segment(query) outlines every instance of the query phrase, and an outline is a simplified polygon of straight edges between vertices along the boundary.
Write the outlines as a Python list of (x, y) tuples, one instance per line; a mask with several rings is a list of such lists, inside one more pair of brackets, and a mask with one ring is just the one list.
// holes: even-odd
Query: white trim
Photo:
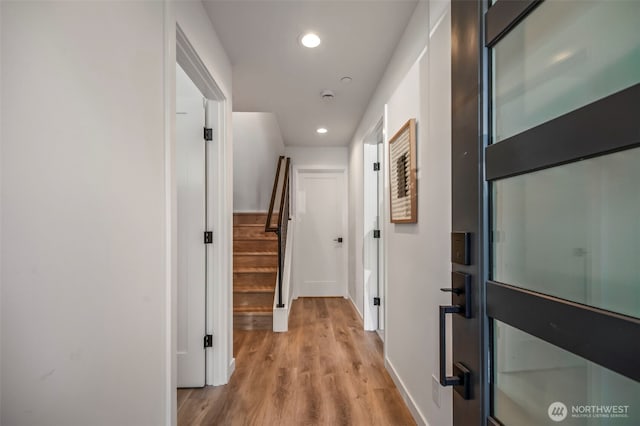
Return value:
[[(384, 336), (383, 341), (386, 342), (387, 316), (386, 305), (389, 299), (388, 285), (389, 281), (387, 264), (388, 260), (387, 253), (387, 233), (391, 228), (388, 222), (389, 192), (388, 172), (386, 172), (389, 163), (388, 156), (388, 104), (384, 103), (383, 124), (382, 128), (383, 136), (383, 140), (381, 166), (383, 172), (381, 182), (382, 180), (382, 204), (380, 221), (381, 225), (381, 237), (379, 243), (379, 257), (380, 261), (379, 268), (379, 277), (382, 281), (383, 297), (381, 304), (382, 308), (382, 320), (381, 322), (383, 327), (381, 331)], [(383, 349), (385, 360), (388, 356), (387, 345), (383, 343)]]
[[(275, 332), (288, 332), (288, 321), (291, 310), (292, 296), (291, 286), (293, 242), (295, 231), (294, 220), (291, 220), (288, 225), (287, 236), (285, 244), (285, 260), (283, 268), (284, 272), (282, 288), (284, 301), (285, 306), (281, 308), (277, 307), (278, 299), (276, 290), (276, 297), (274, 297), (272, 316), (273, 314), (272, 330)], [(279, 280), (279, 276), (276, 276), (276, 280)], [(278, 270), (278, 275), (281, 273)]]
[[(349, 298), (348, 286), (349, 270), (348, 254), (349, 252), (349, 240), (348, 236), (349, 230), (349, 219), (348, 215), (349, 197), (348, 190), (349, 186), (348, 175), (348, 167), (332, 165), (331, 166), (315, 165), (308, 165), (298, 166), (294, 165), (293, 170), (294, 178), (292, 212), (291, 216), (295, 219), (297, 217), (296, 194), (299, 187), (300, 175), (304, 173), (342, 173), (344, 180), (343, 198), (342, 203), (343, 209), (342, 213), (343, 227), (342, 235), (343, 235), (343, 275), (342, 279), (343, 283), (342, 294), (334, 295)], [(299, 298), (299, 292), (296, 285), (293, 291), (295, 300)], [(299, 244), (297, 237), (294, 241), (294, 252), (297, 252), (297, 248)]]
[(234, 372), (236, 367), (236, 363), (235, 358), (232, 358), (228, 366), (227, 372), (227, 376), (230, 378), (233, 373)]
[(429, 424), (409, 392), (390, 361), (386, 356), (384, 360), (385, 367), (399, 391), (402, 397), (410, 411), (414, 419), (419, 426), (429, 426)]
[(189, 41), (186, 35), (178, 23), (176, 21), (176, 60), (205, 97), (212, 100), (221, 101), (225, 99), (224, 93), (217, 84), (195, 49)]
[(164, 231), (165, 256), (164, 260), (165, 276), (165, 384), (165, 426), (177, 426), (177, 251), (175, 241), (177, 241), (177, 194), (175, 174), (175, 121), (176, 101), (175, 97), (176, 77), (176, 47), (175, 14), (173, 3), (165, 0), (163, 7), (164, 57), (164, 138), (164, 210), (165, 216)]
[(208, 277), (207, 288), (207, 330), (214, 335), (214, 347), (208, 350), (207, 365), (213, 366), (207, 372), (207, 385), (220, 385), (228, 383), (230, 375), (229, 368), (232, 359), (230, 343), (232, 339), (230, 328), (231, 304), (231, 270), (232, 260), (230, 239), (233, 220), (227, 194), (228, 183), (227, 176), (228, 171), (226, 133), (227, 135), (226, 122), (227, 100), (217, 102), (217, 117), (211, 117), (217, 120), (217, 127), (214, 123), (214, 144), (209, 144), (209, 163), (217, 173), (210, 173), (210, 186), (209, 195), (211, 200), (209, 212), (209, 222), (214, 235), (214, 242), (208, 262), (209, 267), (212, 272)]
[(363, 316), (362, 312), (358, 309), (357, 304), (356, 304), (350, 294), (348, 297), (348, 299), (351, 303), (356, 311), (360, 317), (361, 320), (363, 320)]

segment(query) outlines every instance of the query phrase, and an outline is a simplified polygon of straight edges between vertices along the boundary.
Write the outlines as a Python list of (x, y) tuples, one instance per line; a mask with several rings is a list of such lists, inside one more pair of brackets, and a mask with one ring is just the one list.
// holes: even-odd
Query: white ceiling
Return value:
[[(349, 1), (329, 0), (248, 1), (244, 0), (226, 1), (204, 1), (207, 12), (233, 64), (233, 110), (240, 112), (275, 112), (286, 145), (311, 146), (341, 146), (348, 145), (416, 5), (418, 0), (353, 0)], [(322, 39), (321, 45), (313, 49), (304, 48), (298, 41), (300, 35), (309, 31), (317, 33)], [(322, 101), (320, 94), (324, 88), (334, 91), (336, 97), (331, 101)], [(330, 131), (323, 136), (316, 133), (317, 127), (325, 127)], [(347, 75), (354, 80), (349, 84), (342, 84), (340, 78)]]

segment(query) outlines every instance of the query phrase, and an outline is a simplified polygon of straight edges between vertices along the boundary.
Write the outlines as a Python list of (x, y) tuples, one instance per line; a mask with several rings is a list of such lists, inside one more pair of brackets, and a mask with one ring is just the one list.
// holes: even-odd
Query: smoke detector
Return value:
[(326, 89), (321, 92), (321, 97), (323, 101), (330, 101), (334, 99), (335, 95), (333, 91)]

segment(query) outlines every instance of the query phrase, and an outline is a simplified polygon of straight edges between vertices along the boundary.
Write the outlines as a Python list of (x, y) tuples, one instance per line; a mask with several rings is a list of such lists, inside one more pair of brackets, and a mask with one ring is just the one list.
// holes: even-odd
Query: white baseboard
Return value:
[(384, 362), (386, 370), (387, 370), (399, 391), (402, 397), (410, 411), (414, 419), (419, 426), (429, 426), (429, 424), (426, 420), (424, 416), (418, 408), (414, 400), (406, 388), (403, 381), (398, 375), (395, 369), (392, 364), (386, 356)]
[(351, 302), (353, 306), (360, 317), (362, 321), (363, 319), (363, 315), (358, 308), (357, 304), (355, 303), (351, 297), (350, 293), (347, 297)]
[(235, 358), (232, 358), (231, 362), (229, 363), (228, 370), (228, 377), (227, 382), (229, 381), (232, 375), (235, 370), (236, 364)]

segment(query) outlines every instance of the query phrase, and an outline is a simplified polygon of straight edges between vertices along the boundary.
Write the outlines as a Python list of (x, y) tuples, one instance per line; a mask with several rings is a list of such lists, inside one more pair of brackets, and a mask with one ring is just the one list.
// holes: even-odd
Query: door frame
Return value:
[[(321, 166), (307, 166), (309, 165), (299, 166), (293, 165), (293, 176), (294, 176), (292, 188), (292, 219), (297, 228), (297, 193), (302, 175), (306, 174), (321, 173), (338, 173), (342, 174), (344, 181), (344, 188), (342, 192), (342, 203), (343, 207), (342, 211), (343, 233), (343, 253), (342, 260), (343, 264), (342, 279), (343, 283), (342, 290), (342, 298), (348, 298), (348, 257), (349, 249), (348, 226), (348, 171), (346, 167)], [(293, 293), (293, 298), (298, 299), (300, 294), (299, 290), (300, 284), (298, 280), (298, 275), (294, 266), (293, 275), (294, 286)], [(294, 232), (294, 254), (299, 246), (299, 232)]]
[[(471, 278), (471, 318), (455, 314), (451, 315), (452, 335), (452, 359), (444, 367), (449, 370), (452, 364), (460, 363), (471, 371), (470, 399), (465, 399), (459, 394), (465, 390), (462, 386), (454, 386), (453, 399), (453, 426), (485, 425), (489, 409), (489, 333), (486, 311), (485, 283), (488, 277), (488, 246), (487, 230), (488, 186), (484, 178), (484, 148), (487, 144), (488, 117), (487, 54), (482, 43), (483, 14), (489, 0), (452, 0), (451, 11), (452, 40), (466, 40), (464, 48), (451, 49), (451, 83), (452, 117), (451, 150), (452, 254), (454, 250), (453, 233), (458, 232), (468, 233), (469, 260), (466, 265), (452, 262), (452, 273), (465, 273)], [(443, 380), (443, 358), (447, 357), (440, 348), (441, 385)]]
[(228, 193), (232, 171), (227, 158), (231, 156), (227, 141), (227, 118), (228, 100), (173, 15), (167, 11), (167, 44), (176, 48), (167, 55), (166, 84), (168, 137), (165, 143), (165, 168), (166, 172), (165, 189), (167, 196), (166, 210), (167, 242), (167, 275), (171, 280), (168, 297), (167, 316), (169, 363), (168, 368), (171, 373), (170, 397), (171, 419), (177, 414), (176, 401), (176, 386), (177, 364), (176, 356), (177, 338), (177, 217), (177, 190), (175, 178), (175, 63), (179, 64), (198, 88), (207, 100), (206, 126), (214, 128), (213, 141), (206, 142), (207, 180), (206, 184), (207, 230), (214, 232), (214, 243), (206, 248), (206, 334), (213, 334), (213, 347), (205, 349), (206, 355), (205, 385), (219, 385), (227, 383), (235, 365), (232, 355), (231, 302), (231, 199)]

